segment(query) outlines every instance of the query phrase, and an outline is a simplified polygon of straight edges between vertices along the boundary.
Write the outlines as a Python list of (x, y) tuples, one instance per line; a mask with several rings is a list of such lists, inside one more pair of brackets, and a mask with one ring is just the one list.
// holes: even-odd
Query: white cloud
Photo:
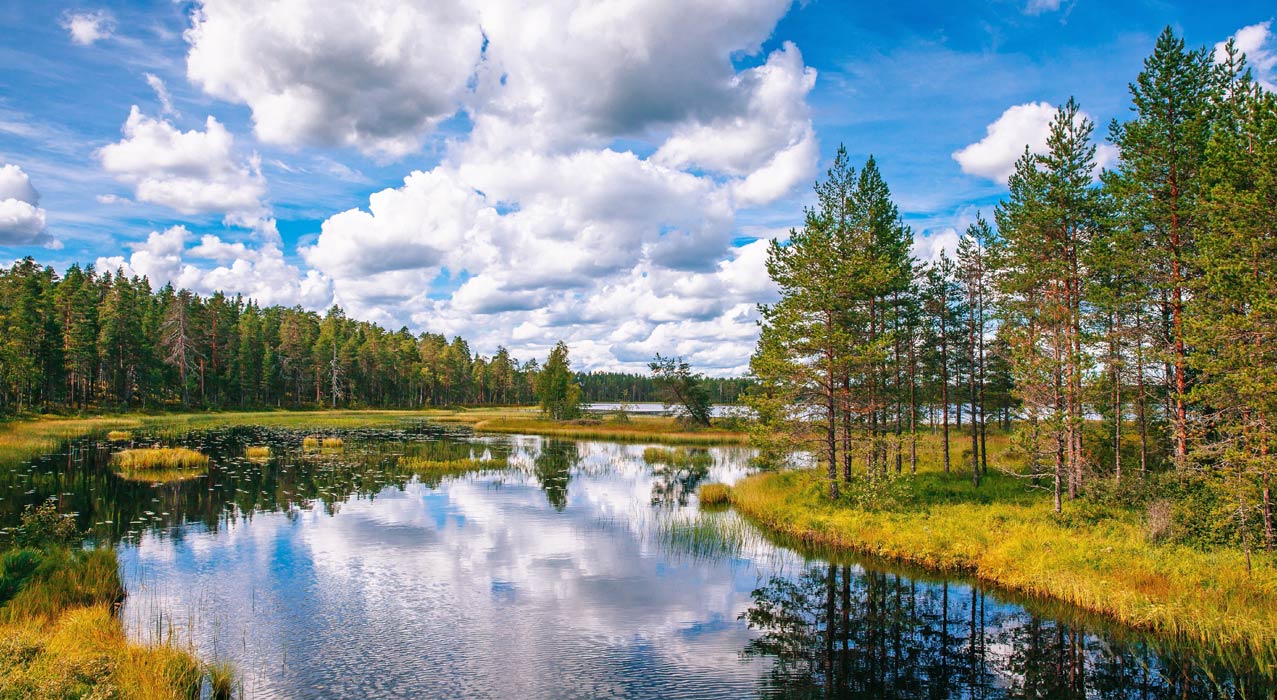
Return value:
[[(1258, 81), (1268, 91), (1277, 92), (1277, 39), (1275, 39), (1271, 29), (1272, 21), (1268, 20), (1241, 28), (1230, 38), (1234, 40), (1237, 50), (1244, 54)], [(1214, 59), (1220, 63), (1225, 57), (1226, 40), (1217, 43), (1214, 48)]]
[[(99, 257), (95, 264), (98, 269), (114, 271), (121, 268), (127, 275), (144, 275), (157, 287), (167, 283), (208, 295), (220, 290), (240, 291), (264, 304), (297, 305), (312, 309), (322, 309), (331, 303), (332, 291), (330, 282), (316, 270), (304, 271), (286, 261), (278, 245), (271, 241), (255, 249), (240, 242), (229, 242), (213, 235), (202, 235), (198, 245), (187, 247), (193, 235), (185, 226), (175, 226), (162, 231), (152, 231), (145, 242), (131, 245), (132, 253), (128, 256)], [(216, 262), (213, 266), (195, 264), (192, 260)]]
[(1037, 15), (1057, 11), (1061, 6), (1061, 0), (1029, 0), (1024, 9), (1025, 14), (1032, 15)]
[[(978, 176), (1000, 183), (1005, 183), (1014, 171), (1016, 161), (1023, 155), (1026, 145), (1032, 153), (1044, 153), (1050, 133), (1050, 124), (1057, 114), (1057, 108), (1045, 101), (1011, 106), (995, 121), (987, 126), (984, 138), (953, 153), (952, 156), (964, 173)], [(1096, 171), (1113, 164), (1117, 156), (1117, 150), (1108, 144), (1098, 144), (1096, 154)], [(1077, 120), (1091, 118), (1084, 112), (1078, 111)]]
[(233, 136), (212, 115), (207, 118), (204, 131), (181, 131), (166, 120), (147, 117), (134, 105), (123, 129), (125, 139), (101, 148), (97, 154), (105, 170), (121, 180), (134, 186), (136, 200), (163, 205), (184, 214), (222, 213), (230, 223), (254, 226), (268, 213), (262, 201), (267, 191), (257, 156), (242, 159), (235, 153)]
[[(298, 252), (354, 317), (464, 336), (485, 353), (504, 343), (523, 357), (542, 355), (560, 338), (568, 340), (581, 367), (643, 367), (653, 351), (684, 354), (711, 372), (742, 372), (756, 336), (755, 305), (773, 293), (764, 268), (765, 242), (733, 248), (739, 211), (788, 197), (814, 174), (819, 151), (806, 99), (817, 77), (794, 44), (757, 55), (791, 0), (609, 2), (484, 0), (412, 4), (339, 0), (315, 10), (282, 1), (203, 0), (189, 31), (188, 77), (210, 95), (249, 106), (259, 139), (287, 146), (334, 143), (389, 158), (413, 152), (441, 121), (463, 112), (470, 131), (443, 142), (438, 165), (406, 175), (402, 185), (372, 193), (366, 205), (329, 216), (316, 239)], [(189, 248), (183, 256), (225, 260), (242, 252), (222, 240)], [(276, 163), (287, 172), (317, 168), (354, 181), (362, 175), (312, 160), (310, 166)]]
[(69, 33), (73, 42), (82, 45), (91, 45), (100, 40), (111, 37), (114, 33), (116, 26), (114, 18), (108, 11), (102, 10), (85, 12), (68, 12), (63, 15), (61, 24)]
[(145, 73), (144, 75), (147, 82), (154, 92), (161, 105), (162, 113), (173, 116), (181, 116), (173, 106), (171, 96), (163, 80), (157, 76), (151, 73)]
[(204, 0), (195, 12), (185, 37), (191, 46), (187, 62), (187, 77), (211, 95), (250, 106), (257, 133), (262, 141), (292, 146), (310, 143), (354, 146), (364, 151), (399, 156), (417, 149), (422, 135), (456, 110), (479, 58), (484, 37), (473, 11), (460, 2), (403, 3), (396, 0), (367, 0), (300, 4), (287, 0)]
[(45, 233), (46, 221), (46, 211), (39, 207), (39, 194), (31, 184), (29, 176), (17, 165), (9, 164), (0, 164), (0, 245), (26, 245), (51, 243), (52, 239)]

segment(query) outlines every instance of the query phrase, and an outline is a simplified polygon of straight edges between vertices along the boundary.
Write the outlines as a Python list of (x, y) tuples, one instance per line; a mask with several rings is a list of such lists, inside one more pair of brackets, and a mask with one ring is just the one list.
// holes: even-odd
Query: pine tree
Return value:
[(563, 341), (559, 341), (552, 350), (536, 379), (536, 394), (542, 412), (553, 420), (565, 420), (574, 418), (580, 415), (580, 387), (574, 382), (570, 364), (568, 347)]

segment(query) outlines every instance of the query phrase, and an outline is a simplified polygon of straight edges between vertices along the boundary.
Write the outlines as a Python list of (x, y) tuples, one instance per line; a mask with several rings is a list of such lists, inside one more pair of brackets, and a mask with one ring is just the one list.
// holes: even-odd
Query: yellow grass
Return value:
[(111, 441), (129, 441), (133, 439), (133, 435), (130, 431), (120, 430), (112, 430), (107, 433), (107, 439)]
[(661, 416), (632, 416), (627, 423), (606, 422), (595, 420), (571, 421), (555, 421), (539, 418), (534, 414), (510, 412), (505, 413), (474, 411), (438, 415), (433, 418), (440, 421), (466, 423), (478, 432), (532, 434), (568, 438), (634, 442), (657, 442), (671, 444), (702, 445), (745, 444), (749, 439), (746, 433), (715, 428), (689, 431), (679, 426), (673, 418)]
[(344, 442), (341, 438), (331, 437), (308, 436), (303, 439), (303, 445), (304, 449), (312, 450), (321, 448), (330, 449), (335, 449), (343, 447)]
[(720, 483), (707, 483), (701, 485), (698, 489), (697, 494), (698, 500), (701, 506), (708, 506), (725, 505), (729, 503), (731, 498), (730, 486)]
[(41, 572), (25, 582), (13, 599), (0, 608), (0, 698), (116, 698), (138, 700), (175, 700), (189, 698), (199, 688), (202, 672), (200, 665), (190, 654), (170, 646), (131, 644), (112, 610), (122, 596), (115, 553), (107, 549), (79, 552), (63, 548), (22, 551), (49, 560)]
[(121, 450), (112, 455), (112, 464), (120, 469), (134, 471), (158, 469), (184, 469), (188, 470), (203, 469), (209, 465), (209, 457), (190, 448), (176, 447), (174, 448), (141, 448)]
[(1060, 600), (1133, 626), (1229, 649), (1243, 648), (1271, 666), (1277, 659), (1277, 580), (1270, 555), (1256, 555), (1256, 572), (1248, 574), (1244, 553), (1225, 549), (1207, 552), (1185, 546), (1150, 544), (1141, 522), (1116, 517), (1093, 524), (1072, 524), (1068, 518), (1054, 515), (1047, 491), (1029, 491), (1021, 480), (992, 473), (978, 492), (961, 472), (945, 476), (933, 468), (919, 474), (911, 485), (918, 497), (901, 507), (875, 512), (829, 501), (826, 480), (815, 470), (763, 473), (749, 477), (733, 487), (729, 498), (738, 511), (765, 527), (814, 546), (860, 552), (946, 572), (962, 573), (1017, 592)]

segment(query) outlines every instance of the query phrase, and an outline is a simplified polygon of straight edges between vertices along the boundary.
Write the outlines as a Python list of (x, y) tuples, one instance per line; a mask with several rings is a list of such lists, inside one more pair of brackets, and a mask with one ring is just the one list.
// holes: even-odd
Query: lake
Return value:
[[(822, 556), (769, 538), (730, 511), (700, 510), (694, 494), (698, 483), (736, 480), (751, 472), (749, 450), (737, 447), (697, 450), (682, 468), (644, 459), (645, 446), (514, 436), (486, 437), (424, 424), (399, 429), (340, 431), (341, 449), (305, 449), (301, 431), (245, 427), (169, 435), (138, 435), (135, 442), (191, 446), (213, 457), (207, 476), (159, 485), (122, 479), (107, 465), (114, 446), (99, 438), (76, 441), (48, 457), (0, 473), (0, 525), (14, 526), (21, 506), (55, 496), (97, 540), (116, 543), (128, 597), (121, 615), (132, 636), (192, 643), (203, 659), (232, 659), (241, 675), (246, 698), (895, 698), (1273, 698), (1277, 684), (1245, 660), (1109, 625), (1068, 608), (858, 558)], [(421, 478), (401, 465), (404, 457), (439, 461), (480, 460), (480, 470)], [(270, 445), (273, 456), (256, 462), (242, 456), (249, 445)]]

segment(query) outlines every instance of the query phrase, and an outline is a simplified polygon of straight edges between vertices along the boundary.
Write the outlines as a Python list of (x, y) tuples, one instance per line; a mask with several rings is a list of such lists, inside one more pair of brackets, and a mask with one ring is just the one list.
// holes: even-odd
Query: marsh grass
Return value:
[(270, 446), (250, 446), (245, 449), (245, 458), (252, 460), (262, 460), (269, 459), (272, 455)]
[(730, 486), (720, 483), (707, 483), (701, 485), (697, 491), (697, 496), (699, 504), (703, 507), (725, 506), (729, 504), (731, 499)]
[(440, 460), (413, 456), (405, 456), (398, 460), (399, 470), (418, 475), (424, 478), (461, 475), (474, 472), (505, 469), (508, 465), (508, 461), (504, 458), (485, 459), (481, 458), (465, 458)]
[(168, 447), (164, 448), (139, 448), (122, 450), (112, 455), (111, 462), (118, 469), (132, 471), (157, 470), (194, 470), (206, 468), (209, 463), (209, 457), (198, 451), (182, 447)]
[(762, 473), (746, 478), (731, 489), (733, 507), (754, 522), (813, 547), (858, 552), (949, 573), (966, 575), (1024, 594), (1060, 600), (1136, 628), (1225, 648), (1240, 648), (1272, 667), (1277, 660), (1277, 560), (1266, 554), (1255, 555), (1255, 573), (1248, 573), (1244, 553), (1225, 548), (1206, 551), (1182, 545), (1150, 543), (1142, 517), (1119, 511), (1101, 520), (1073, 517), (1083, 503), (1067, 503), (1062, 517), (1052, 511), (1049, 491), (1031, 488), (1028, 480), (991, 471), (977, 489), (958, 467), (948, 476), (929, 457), (892, 508), (870, 509), (827, 499), (827, 482), (817, 470)]
[(306, 436), (303, 440), (303, 448), (307, 450), (325, 449), (332, 450), (338, 449), (344, 447), (344, 439), (336, 437)]
[(191, 697), (198, 688), (201, 671), (199, 663), (188, 653), (168, 645), (144, 646), (129, 642), (119, 620), (113, 614), (124, 594), (113, 549), (82, 550), (61, 546), (7, 550), (0, 560), (0, 683), (0, 698), (47, 698), (114, 697), (142, 700), (174, 700)]
[(122, 442), (131, 441), (133, 438), (133, 432), (122, 430), (112, 430), (107, 433), (107, 440), (114, 442)]
[(208, 665), (207, 672), (212, 700), (231, 700), (238, 678), (234, 665), (229, 662), (223, 661)]
[(739, 557), (749, 545), (762, 539), (750, 524), (729, 511), (717, 512), (698, 512), (690, 515), (680, 514), (661, 519), (656, 526), (656, 532), (660, 542), (675, 551), (691, 555), (696, 558), (718, 559)]
[(681, 468), (703, 469), (713, 465), (713, 456), (706, 450), (689, 449), (685, 448), (648, 447), (643, 452), (643, 461), (650, 465), (663, 465)]
[(478, 432), (532, 434), (556, 437), (627, 442), (658, 442), (670, 444), (706, 445), (743, 444), (748, 441), (747, 433), (716, 428), (690, 431), (679, 425), (673, 418), (661, 416), (630, 416), (626, 422), (594, 421), (588, 424), (563, 422), (541, 419), (529, 412), (503, 411), (476, 411), (460, 413), (436, 414), (432, 419), (444, 422), (466, 423)]

